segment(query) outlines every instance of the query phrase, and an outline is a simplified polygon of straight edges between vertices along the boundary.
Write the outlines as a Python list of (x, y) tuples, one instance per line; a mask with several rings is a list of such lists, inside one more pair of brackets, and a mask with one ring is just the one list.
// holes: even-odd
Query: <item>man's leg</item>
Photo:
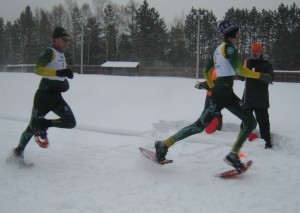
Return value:
[(23, 150), (24, 150), (27, 145), (34, 134), (40, 127), (42, 125), (46, 122), (44, 118), (44, 117), (49, 111), (49, 104), (47, 104), (47, 99), (44, 94), (37, 91), (34, 98), (34, 102), (31, 117), (30, 122), (26, 129), (22, 134), (19, 143), (18, 147)]
[(254, 110), (256, 116), (257, 122), (259, 126), (261, 137), (262, 138), (265, 140), (266, 144), (265, 143), (265, 148), (272, 148), (271, 138), (270, 129), (269, 115), (268, 110), (267, 108), (258, 108)]
[(232, 149), (232, 152), (237, 153), (239, 152), (243, 144), (246, 140), (248, 136), (255, 128), (257, 124), (252, 112), (251, 111), (236, 95), (229, 106), (225, 107), (232, 113), (242, 120), (243, 125), (239, 133), (236, 141)]
[(187, 126), (180, 130), (172, 136), (165, 140), (161, 141), (156, 141), (155, 144), (156, 153), (156, 157), (158, 161), (163, 161), (168, 151), (169, 146), (170, 147), (178, 141), (182, 140), (192, 135), (202, 132), (207, 125), (209, 124), (214, 117), (214, 112), (216, 108), (215, 104), (211, 102), (209, 106), (203, 112), (198, 120), (192, 124), (188, 126)]
[(73, 113), (71, 109), (67, 103), (66, 103), (62, 97), (61, 95), (56, 101), (56, 104), (53, 110), (54, 113), (60, 117), (59, 119), (51, 120), (51, 127), (65, 128), (69, 128), (70, 129), (75, 127), (76, 125), (76, 121)]
[(238, 135), (237, 139), (232, 148), (231, 152), (226, 156), (224, 160), (230, 165), (231, 165), (239, 172), (240, 172), (244, 169), (244, 165), (243, 164), (238, 156), (238, 154), (243, 144), (246, 140), (248, 136), (253, 130), (256, 126), (256, 121), (250, 109), (246, 107), (244, 103), (233, 93), (230, 98), (228, 103), (225, 107), (232, 113), (242, 120), (243, 124), (243, 126), (240, 131)]
[(211, 122), (215, 115), (216, 105), (211, 101), (209, 106), (203, 111), (200, 117), (197, 121), (190, 125), (185, 127), (180, 130), (175, 134), (167, 139), (163, 141), (166, 146), (169, 147), (171, 146), (178, 141), (182, 140), (192, 135), (199, 133), (201, 133), (210, 122)]

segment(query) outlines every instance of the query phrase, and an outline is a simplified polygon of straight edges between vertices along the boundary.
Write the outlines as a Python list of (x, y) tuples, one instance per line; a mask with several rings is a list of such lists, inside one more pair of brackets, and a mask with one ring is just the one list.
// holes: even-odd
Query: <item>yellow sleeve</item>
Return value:
[(240, 64), (237, 70), (237, 75), (242, 76), (248, 78), (250, 78), (259, 79), (261, 76), (260, 72), (254, 72), (246, 67), (241, 65), (242, 64)]
[(43, 67), (36, 67), (35, 72), (35, 74), (42, 76), (56, 76), (56, 70), (52, 69), (50, 69)]
[[(239, 57), (237, 50), (230, 44), (225, 44), (224, 48), (223, 46), (224, 53), (226, 58), (228, 58), (230, 63), (236, 72), (237, 75), (249, 78), (252, 78), (259, 79), (261, 74), (258, 72), (254, 72), (243, 65), (240, 60)], [(228, 50), (232, 50), (233, 51), (228, 51)]]
[(212, 72), (213, 68), (209, 69), (211, 70), (206, 71), (204, 68), (203, 73), (203, 74), (206, 80), (209, 87), (212, 88), (215, 86), (214, 82), (212, 78)]
[(44, 52), (39, 58), (34, 71), (35, 73), (36, 74), (42, 76), (56, 76), (56, 71), (55, 69), (51, 69), (44, 67), (52, 61), (55, 56), (55, 54), (51, 48), (47, 48)]
[(215, 86), (214, 82), (212, 78), (212, 71), (214, 68), (214, 63), (212, 58), (211, 58), (206, 65), (202, 71), (203, 75), (205, 78), (209, 87), (212, 88)]

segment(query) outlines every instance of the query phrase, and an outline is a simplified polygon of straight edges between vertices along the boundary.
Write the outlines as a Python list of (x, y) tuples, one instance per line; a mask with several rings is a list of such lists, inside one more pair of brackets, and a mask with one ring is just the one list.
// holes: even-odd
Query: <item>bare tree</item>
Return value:
[(128, 4), (126, 6), (124, 12), (125, 12), (124, 17), (126, 23), (128, 23), (128, 28), (131, 39), (131, 45), (133, 45), (133, 38), (135, 27), (135, 23), (136, 13), (139, 6), (140, 5), (133, 0), (130, 0)]
[(61, 4), (57, 5), (59, 6), (54, 6), (49, 16), (49, 21), (50, 19), (53, 26), (53, 28), (57, 26), (67, 26), (68, 15), (63, 5)]
[(96, 16), (100, 17), (103, 21), (104, 10), (107, 6), (108, 5), (111, 3), (109, 0), (93, 0), (93, 5), (95, 9), (96, 13)]

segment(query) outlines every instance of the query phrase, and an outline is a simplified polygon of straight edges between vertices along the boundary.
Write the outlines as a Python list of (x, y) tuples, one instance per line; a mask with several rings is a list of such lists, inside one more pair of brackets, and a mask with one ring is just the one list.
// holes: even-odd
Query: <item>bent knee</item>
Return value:
[(73, 118), (69, 120), (68, 121), (66, 124), (65, 128), (69, 128), (70, 129), (75, 128), (76, 124), (76, 122), (75, 118)]

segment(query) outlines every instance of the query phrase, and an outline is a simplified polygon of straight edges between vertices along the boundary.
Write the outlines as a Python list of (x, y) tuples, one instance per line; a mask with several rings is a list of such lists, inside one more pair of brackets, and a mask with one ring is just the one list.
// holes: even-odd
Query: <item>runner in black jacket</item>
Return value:
[[(272, 148), (271, 138), (270, 133), (270, 126), (268, 108), (270, 107), (269, 98), (269, 93), (268, 89), (269, 83), (256, 79), (246, 78), (245, 84), (245, 88), (243, 96), (243, 100), (250, 109), (254, 111), (257, 122), (259, 126), (261, 138), (265, 139), (265, 148), (268, 149)], [(254, 43), (251, 48), (251, 58), (245, 60), (244, 65), (255, 72), (268, 73), (273, 77), (274, 75), (272, 66), (267, 60), (263, 58), (263, 46), (258, 43)]]

